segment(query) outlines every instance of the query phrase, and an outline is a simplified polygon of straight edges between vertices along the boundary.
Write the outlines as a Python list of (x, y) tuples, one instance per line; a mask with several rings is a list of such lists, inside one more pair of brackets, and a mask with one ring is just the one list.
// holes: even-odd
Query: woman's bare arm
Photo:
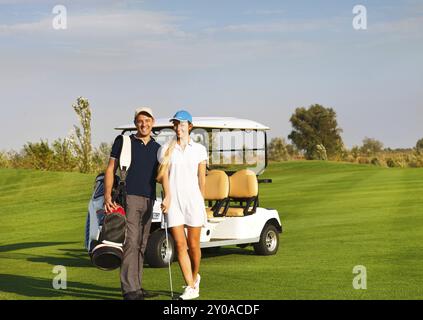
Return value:
[(167, 213), (168, 210), (170, 205), (170, 198), (171, 196), (169, 182), (169, 174), (168, 170), (165, 170), (161, 179), (161, 182), (163, 190), (164, 195), (163, 196), (161, 208), (164, 213)]
[(204, 198), (205, 194), (205, 188), (206, 170), (206, 161), (202, 161), (204, 162), (199, 163), (198, 168), (198, 181), (200, 190)]

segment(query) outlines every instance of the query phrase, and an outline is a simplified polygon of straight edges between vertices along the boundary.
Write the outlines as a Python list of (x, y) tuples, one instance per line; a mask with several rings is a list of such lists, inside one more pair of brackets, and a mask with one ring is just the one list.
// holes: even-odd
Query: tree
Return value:
[(360, 149), (360, 152), (365, 155), (370, 156), (370, 155), (374, 155), (381, 152), (383, 149), (383, 143), (375, 139), (366, 137), (363, 140), (363, 144)]
[(287, 144), (286, 147), (286, 149), (290, 158), (298, 157), (299, 156), (299, 152), (297, 148), (292, 144)]
[(289, 156), (286, 143), (284, 138), (272, 138), (268, 146), (268, 156), (269, 160), (278, 161), (284, 161), (288, 160)]
[(7, 154), (5, 152), (1, 151), (0, 152), (0, 168), (8, 168), (10, 165), (10, 161)]
[(35, 143), (29, 142), (23, 146), (23, 159), (25, 167), (32, 168), (40, 170), (51, 170), (53, 163), (53, 156), (54, 152), (50, 147), (47, 141), (40, 140), (42, 141)]
[(52, 148), (54, 152), (53, 158), (54, 162), (54, 169), (61, 171), (73, 171), (77, 164), (77, 160), (73, 153), (72, 146), (70, 140), (65, 138), (63, 140), (59, 138), (52, 143)]
[(100, 144), (98, 148), (96, 148), (93, 154), (93, 163), (95, 167), (95, 172), (100, 172), (104, 171), (107, 165), (109, 159), (112, 146), (113, 145), (104, 142)]
[(93, 166), (93, 150), (91, 142), (91, 112), (88, 100), (82, 97), (77, 97), (77, 103), (72, 105), (79, 119), (82, 130), (79, 126), (74, 125), (75, 132), (71, 135), (70, 140), (73, 148), (76, 155), (79, 171), (83, 173), (87, 173), (92, 172)]
[(351, 156), (355, 159), (357, 159), (360, 153), (360, 147), (358, 146), (353, 146), (350, 151)]
[(416, 144), (416, 150), (418, 154), (419, 154), (423, 153), (423, 138), (419, 140), (418, 140)]
[(306, 159), (317, 159), (332, 158), (341, 152), (343, 145), (341, 135), (342, 129), (338, 127), (335, 111), (331, 108), (326, 108), (320, 105), (316, 104), (311, 106), (307, 109), (302, 107), (295, 110), (295, 113), (291, 116), (290, 121), (293, 127), (293, 130), (288, 137), (299, 150), (303, 150)]

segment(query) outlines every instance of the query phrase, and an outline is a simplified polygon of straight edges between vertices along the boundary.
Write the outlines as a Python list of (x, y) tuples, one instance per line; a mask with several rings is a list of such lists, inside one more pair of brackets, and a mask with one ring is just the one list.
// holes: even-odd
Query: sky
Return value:
[[(402, 1), (382, 0), (357, 1), (303, 0), (295, 1), (255, 0), (155, 0), (133, 1), (97, 0), (38, 0), (0, 0), (0, 137), (0, 150), (19, 149), (28, 141), (53, 140), (67, 136), (78, 121), (72, 107), (78, 96), (88, 98), (93, 112), (92, 131), (94, 144), (112, 142), (117, 133), (113, 128), (131, 122), (134, 110), (140, 106), (150, 106), (158, 117), (170, 117), (179, 109), (187, 109), (195, 116), (229, 116), (255, 120), (270, 127), (269, 137), (286, 137), (292, 129), (289, 119), (295, 109), (317, 103), (335, 109), (339, 126), (343, 129), (342, 137), (346, 146), (360, 145), (364, 137), (376, 138), (391, 148), (413, 147), (423, 135), (423, 1), (408, 0)], [(367, 12), (367, 30), (356, 30), (353, 26), (355, 5), (363, 5)], [(53, 29), (53, 21), (59, 14), (52, 9), (59, 4), (66, 8), (66, 29)]]

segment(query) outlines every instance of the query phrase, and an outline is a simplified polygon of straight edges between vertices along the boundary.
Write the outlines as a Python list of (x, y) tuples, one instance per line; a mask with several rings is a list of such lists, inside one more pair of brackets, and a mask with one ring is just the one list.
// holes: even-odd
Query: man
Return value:
[[(156, 179), (158, 164), (157, 155), (160, 145), (150, 136), (154, 123), (153, 111), (147, 107), (142, 107), (135, 110), (134, 123), (138, 132), (130, 136), (131, 144), (131, 164), (126, 175), (126, 237), (120, 274), (122, 292), (125, 300), (141, 300), (152, 295), (141, 288), (144, 255), (151, 225), (153, 205), (156, 198)], [(108, 166), (105, 175), (105, 212), (111, 212), (117, 207), (117, 203), (113, 202), (111, 193), (123, 143), (123, 137), (119, 136), (115, 139), (112, 149)]]

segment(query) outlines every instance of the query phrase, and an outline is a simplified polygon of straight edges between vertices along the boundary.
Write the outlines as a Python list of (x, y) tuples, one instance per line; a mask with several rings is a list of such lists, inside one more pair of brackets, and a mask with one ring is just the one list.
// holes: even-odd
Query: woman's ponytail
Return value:
[(157, 182), (161, 183), (164, 175), (169, 169), (170, 162), (171, 156), (175, 147), (177, 140), (176, 135), (169, 143), (164, 155), (163, 159), (162, 159), (158, 169), (157, 177), (156, 178)]

